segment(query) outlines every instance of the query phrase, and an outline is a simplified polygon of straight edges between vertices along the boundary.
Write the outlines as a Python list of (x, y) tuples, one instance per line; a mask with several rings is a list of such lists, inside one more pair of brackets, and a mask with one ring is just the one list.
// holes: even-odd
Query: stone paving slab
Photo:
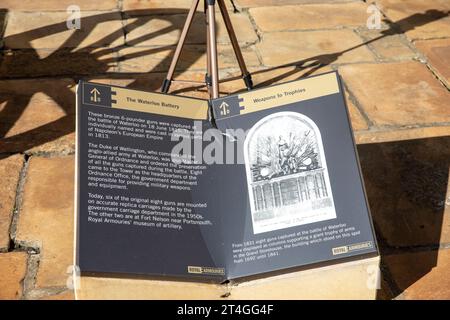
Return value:
[(64, 292), (53, 295), (44, 296), (39, 300), (74, 300), (75, 298), (74, 292), (72, 291), (66, 290), (68, 291), (62, 291)]
[(88, 75), (98, 73), (109, 73), (118, 72), (118, 52), (108, 48), (87, 48), (75, 51), (69, 48), (57, 49), (59, 50), (49, 49), (30, 49), (17, 51), (13, 50), (7, 51), (0, 63), (0, 78), (12, 78), (48, 76), (61, 76)]
[(118, 0), (103, 0), (99, 1), (83, 0), (56, 0), (41, 0), (37, 1), (33, 0), (2, 0), (1, 7), (16, 11), (31, 11), (29, 12), (38, 11), (66, 11), (69, 6), (73, 5), (77, 5), (81, 11), (100, 10), (111, 10), (118, 9)]
[[(175, 13), (186, 13), (191, 7), (193, 1), (187, 0), (122, 0), (122, 9), (125, 11), (134, 11), (133, 14), (136, 15), (142, 15), (145, 10), (151, 10), (155, 14), (162, 14), (166, 13), (168, 8), (172, 10)], [(233, 11), (234, 9), (233, 5), (230, 0), (226, 0), (225, 3), (229, 11)], [(196, 10), (200, 12), (204, 12), (204, 6), (202, 0)], [(219, 11), (218, 5), (216, 10)]]
[[(376, 61), (373, 53), (366, 47), (362, 45), (363, 41), (351, 30), (338, 30), (328, 31), (320, 30), (302, 32), (298, 31), (286, 32), (277, 32), (264, 34), (261, 43), (256, 44), (265, 66), (276, 66), (290, 63), (307, 64), (318, 62), (325, 64), (365, 62)], [(299, 41), (292, 41), (293, 38)], [(272, 49), (276, 47), (276, 52)]]
[(389, 29), (385, 28), (381, 30), (370, 30), (364, 27), (365, 28), (358, 28), (357, 32), (362, 38), (367, 45), (374, 53), (378, 61), (393, 61), (412, 60), (418, 58), (418, 53), (414, 51), (414, 49), (412, 45), (403, 34), (391, 33)]
[(345, 94), (347, 106), (349, 111), (352, 126), (354, 131), (356, 135), (357, 142), (359, 138), (358, 131), (367, 130), (369, 129), (369, 124), (367, 120), (363, 115), (357, 106), (355, 102), (355, 98), (349, 94), (350, 93), (346, 90)]
[(376, 0), (376, 2), (389, 19), (395, 22), (406, 35), (412, 40), (421, 39), (428, 39), (446, 37), (450, 37), (450, 15), (449, 17), (450, 3), (446, 0), (429, 0), (425, 1), (419, 0)]
[(448, 277), (448, 271), (450, 268), (450, 249), (443, 249), (438, 251), (434, 250), (425, 252), (399, 254), (397, 255), (390, 255), (385, 258), (385, 262), (388, 267), (391, 274), (395, 279), (395, 283), (402, 294), (398, 299), (406, 299), (445, 300), (450, 299), (450, 277)]
[(2, 132), (3, 139), (0, 140), (0, 153), (8, 153), (28, 151), (38, 146), (44, 152), (43, 145), (47, 144), (46, 148), (50, 151), (69, 152), (74, 150), (74, 141), (64, 140), (68, 136), (73, 136), (75, 125), (75, 94), (75, 82), (70, 79), (21, 79), (19, 80), (0, 80), (0, 128), (5, 132)]
[(392, 132), (393, 138), (388, 140), (395, 140), (395, 130), (389, 130), (393, 127), (408, 129), (417, 127), (442, 128), (444, 132), (436, 131), (436, 136), (442, 134), (450, 134), (450, 123), (449, 92), (433, 75), (426, 66), (418, 62), (403, 62), (399, 63), (377, 64), (359, 64), (343, 66), (338, 68), (348, 88), (361, 105), (372, 125), (377, 128), (384, 128)]
[(261, 32), (272, 32), (298, 30), (337, 29), (361, 26), (365, 26), (368, 16), (366, 11), (368, 6), (361, 2), (352, 2), (341, 4), (309, 4), (301, 6), (287, 6), (259, 7), (250, 9), (249, 12)]
[(335, 1), (327, 0), (234, 0), (234, 2), (238, 8), (261, 7), (283, 5), (297, 5), (301, 4), (320, 3), (325, 3), (334, 2), (338, 3), (343, 2), (350, 2), (355, 0), (333, 0)]
[[(176, 45), (177, 43), (186, 18), (186, 14), (176, 14), (174, 15), (154, 15), (128, 19), (125, 23), (126, 41), (127, 45), (138, 46)], [(244, 14), (237, 13), (229, 15), (235, 29), (240, 31), (236, 33), (238, 41), (242, 44), (255, 43), (258, 39), (256, 32), (255, 34), (254, 28), (248, 16)], [(206, 30), (204, 14), (198, 12), (194, 18), (186, 43), (191, 44), (206, 44)], [(218, 43), (229, 43), (229, 38), (221, 18), (217, 18), (217, 39)]]
[[(127, 11), (130, 10), (135, 10), (137, 9), (141, 10), (145, 9), (149, 9), (153, 10), (170, 8), (179, 9), (180, 13), (186, 12), (190, 8), (192, 3), (191, 1), (177, 0), (123, 0), (122, 2), (123, 10)], [(198, 10), (202, 10), (202, 8), (198, 8)], [(157, 13), (159, 11), (154, 11)]]
[(419, 41), (415, 42), (415, 46), (423, 53), (428, 60), (431, 67), (435, 72), (438, 77), (444, 82), (446, 86), (450, 89), (450, 38), (445, 39), (440, 39)]
[(83, 12), (81, 23), (82, 27), (80, 30), (71, 29), (67, 29), (66, 21), (68, 17), (67, 12), (27, 12), (13, 11), (8, 13), (8, 20), (4, 36), (4, 44), (7, 48), (16, 49), (30, 49), (75, 48), (114, 46), (123, 45), (124, 41), (121, 17), (120, 13), (116, 12), (103, 12), (95, 11)]
[(65, 288), (68, 276), (67, 270), (73, 263), (73, 218), (74, 208), (73, 204), (74, 180), (74, 156), (53, 158), (30, 157), (24, 188), (23, 198), (15, 241), (21, 245), (38, 249), (40, 254), (39, 267), (35, 279), (35, 288), (56, 287)]
[(10, 241), (10, 229), (14, 208), (20, 173), (23, 166), (23, 155), (17, 154), (3, 158), (0, 158), (0, 175), (1, 179), (0, 190), (0, 252), (4, 252), (9, 249)]
[(22, 284), (21, 284), (24, 279), (26, 274), (27, 254), (24, 252), (11, 252), (0, 254), (0, 299), (20, 299), (22, 296)]
[[(171, 46), (169, 47), (153, 47), (149, 48), (137, 47), (127, 47), (118, 51), (120, 63), (119, 64), (120, 72), (132, 72), (136, 73), (155, 72), (166, 72), (169, 68), (175, 48)], [(186, 45), (181, 58), (177, 66), (177, 71), (191, 71), (198, 70), (203, 72), (206, 64), (206, 54), (204, 45)], [(218, 48), (219, 55), (218, 60), (222, 68), (237, 68), (238, 64), (231, 46), (220, 44)], [(252, 67), (259, 66), (260, 62), (254, 49), (246, 47), (241, 50), (247, 66)]]
[(415, 140), (378, 144), (358, 145), (359, 156), (372, 215), (375, 223), (377, 233), (382, 245), (382, 252), (401, 247), (407, 248), (446, 245), (450, 244), (450, 176), (449, 172), (450, 164), (450, 139), (447, 137)]

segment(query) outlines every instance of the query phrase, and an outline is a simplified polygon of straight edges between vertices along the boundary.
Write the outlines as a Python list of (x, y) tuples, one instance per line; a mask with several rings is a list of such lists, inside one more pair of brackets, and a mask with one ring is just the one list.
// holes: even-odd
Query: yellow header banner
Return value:
[(111, 105), (114, 108), (118, 108), (123, 109), (176, 117), (187, 118), (197, 120), (206, 120), (208, 112), (208, 102), (203, 100), (177, 96), (154, 93), (133, 90), (115, 87), (111, 87), (112, 98)]
[(240, 114), (250, 113), (276, 107), (282, 106), (293, 103), (333, 94), (339, 93), (339, 85), (338, 83), (337, 74), (333, 72), (310, 78), (291, 82), (245, 93), (239, 95), (239, 104)]

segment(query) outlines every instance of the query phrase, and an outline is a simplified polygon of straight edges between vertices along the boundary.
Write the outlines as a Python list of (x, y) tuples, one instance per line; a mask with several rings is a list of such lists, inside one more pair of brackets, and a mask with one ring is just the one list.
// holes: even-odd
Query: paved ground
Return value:
[[(366, 26), (368, 2), (346, 0), (233, 0), (229, 8), (247, 62), (253, 72), (256, 84), (267, 85), (333, 69), (339, 70), (345, 82), (348, 101), (376, 229), (381, 246), (383, 279), (379, 299), (450, 298), (450, 192), (448, 188), (450, 157), (450, 2), (446, 0), (376, 0), (384, 19), (381, 30), (368, 30)], [(85, 78), (142, 89), (155, 90), (159, 87), (190, 4), (190, 0), (57, 0), (1, 0), (0, 7), (0, 136), (0, 228), (0, 299), (72, 299), (74, 294), (66, 288), (68, 266), (72, 263), (73, 234), (74, 116), (74, 86), (78, 79)], [(200, 11), (180, 66), (178, 79), (202, 79), (205, 60), (204, 45), (205, 35)], [(221, 22), (219, 28), (221, 76), (237, 75), (235, 61)], [(81, 31), (67, 30), (67, 5), (77, 3), (82, 8)], [(174, 90), (181, 94), (205, 96), (204, 88), (175, 85)], [(243, 89), (242, 81), (228, 81), (220, 88), (223, 94)]]

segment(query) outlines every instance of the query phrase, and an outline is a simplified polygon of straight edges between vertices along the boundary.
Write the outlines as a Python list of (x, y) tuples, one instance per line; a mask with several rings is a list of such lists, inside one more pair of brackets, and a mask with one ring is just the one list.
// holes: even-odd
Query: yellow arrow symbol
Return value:
[(95, 102), (97, 102), (97, 96), (100, 96), (100, 92), (95, 88), (93, 88), (90, 92), (93, 96), (94, 103)]

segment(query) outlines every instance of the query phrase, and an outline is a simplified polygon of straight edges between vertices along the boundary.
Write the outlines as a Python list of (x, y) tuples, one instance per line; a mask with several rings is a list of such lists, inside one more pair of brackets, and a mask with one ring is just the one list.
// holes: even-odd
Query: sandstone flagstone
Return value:
[(350, 2), (354, 0), (234, 0), (234, 1), (238, 8), (243, 9), (243, 8), (256, 7), (274, 6), (291, 5), (296, 5), (312, 3), (327, 3), (334, 2), (332, 3), (339, 2)]
[(66, 12), (27, 12), (13, 11), (8, 14), (8, 21), (4, 36), (4, 44), (7, 48), (16, 49), (47, 49), (116, 46), (124, 44), (124, 33), (122, 27), (121, 15), (117, 12), (99, 11), (93, 11), (83, 12), (80, 22), (80, 29), (68, 29), (66, 22), (68, 15)]
[(429, 0), (425, 1), (419, 0), (377, 0), (376, 2), (389, 19), (396, 23), (406, 34), (410, 39), (426, 39), (450, 36), (450, 18), (449, 14), (450, 6), (450, 2), (446, 0)]
[(75, 298), (75, 296), (73, 291), (63, 291), (63, 292), (53, 295), (45, 296), (39, 300), (74, 300)]
[(433, 124), (429, 124), (431, 125), (420, 127), (412, 127), (392, 128), (388, 127), (380, 128), (373, 127), (369, 130), (361, 131), (356, 131), (356, 139), (357, 143), (361, 144), (372, 143), (379, 143), (397, 141), (404, 141), (414, 139), (419, 139), (439, 137), (448, 136), (450, 135), (450, 127), (445, 125), (441, 126), (433, 126)]
[(357, 26), (365, 26), (368, 17), (367, 10), (368, 5), (361, 2), (350, 2), (352, 3), (332, 4), (310, 4), (299, 6), (285, 6), (263, 7), (252, 8), (249, 11), (259, 29), (263, 32), (270, 32), (294, 30), (313, 29), (328, 29)]
[[(163, 47), (141, 48), (125, 48), (119, 51), (120, 59), (120, 72), (156, 72), (167, 71), (170, 65), (175, 49), (174, 47)], [(181, 57), (177, 66), (177, 71), (198, 70), (206, 71), (206, 48), (202, 45), (186, 45), (183, 49)], [(229, 45), (218, 45), (218, 56), (219, 64), (221, 69), (239, 67), (231, 46)], [(250, 48), (242, 48), (242, 52), (247, 66), (250, 67), (259, 65), (259, 60), (254, 50)]]
[(26, 272), (27, 256), (26, 252), (11, 252), (7, 253), (0, 253), (0, 299), (20, 299), (22, 296), (22, 282), (25, 277)]
[(354, 131), (367, 130), (368, 128), (368, 124), (366, 120), (358, 109), (354, 102), (353, 101), (350, 97), (349, 93), (346, 90), (345, 95), (345, 96), (349, 113), (352, 126), (352, 127)]
[(450, 109), (448, 105), (449, 94), (447, 89), (436, 79), (426, 66), (418, 62), (403, 62), (401, 63), (377, 64), (362, 64), (342, 66), (339, 69), (349, 89), (355, 96), (361, 104), (369, 118), (378, 126), (412, 126), (450, 122)]
[[(185, 13), (191, 8), (192, 2), (191, 0), (123, 0), (122, 3), (123, 10), (130, 14), (134, 15), (151, 14), (167, 14), (168, 12), (173, 13)], [(231, 1), (226, 0), (225, 3), (229, 11), (233, 9)], [(197, 11), (203, 12), (204, 8), (203, 1), (200, 1)], [(215, 10), (219, 10), (216, 4), (217, 9)]]
[(41, 0), (37, 1), (33, 0), (2, 0), (1, 4), (3, 8), (8, 8), (9, 10), (20, 11), (66, 11), (69, 6), (73, 5), (77, 5), (81, 11), (96, 10), (113, 10), (118, 8), (117, 4), (118, 4), (117, 0), (104, 0), (100, 1), (82, 0), (76, 0), (78, 1), (70, 0)]
[[(146, 46), (177, 45), (187, 15), (177, 14), (175, 15), (158, 15), (133, 17), (126, 20), (125, 28), (126, 32), (126, 43), (131, 46)], [(237, 40), (242, 44), (256, 42), (258, 38), (249, 19), (245, 14), (238, 13), (234, 13), (229, 16), (236, 31)], [(189, 44), (204, 44), (206, 41), (206, 33), (205, 18), (203, 14), (199, 13), (195, 15), (193, 24), (189, 32), (186, 42)], [(218, 15), (217, 20), (217, 41), (220, 43), (229, 43), (229, 38), (222, 20)]]
[(411, 60), (417, 57), (417, 54), (411, 49), (410, 45), (404, 35), (398, 34), (389, 29), (379, 30), (370, 30), (366, 28), (361, 28), (357, 31), (362, 37), (367, 45), (373, 50), (378, 58), (383, 61), (390, 61)]
[(386, 256), (385, 260), (391, 274), (399, 289), (403, 291), (402, 297), (405, 299), (423, 299), (428, 300), (441, 299), (445, 300), (450, 298), (450, 277), (448, 277), (448, 271), (450, 268), (450, 249), (443, 249), (438, 251), (434, 250), (415, 253), (406, 253)]
[(18, 185), (20, 173), (23, 165), (23, 156), (18, 154), (0, 159), (0, 235), (0, 251), (7, 251), (9, 246), (10, 236), (9, 234), (12, 217), (15, 204), (16, 193)]
[(23, 200), (17, 228), (16, 241), (23, 245), (40, 248), (39, 267), (36, 277), (36, 288), (51, 287), (65, 287), (68, 275), (67, 270), (73, 263), (73, 218), (74, 208), (73, 204), (74, 184), (74, 156), (52, 158), (31, 157), (27, 173), (23, 196)]
[[(52, 151), (70, 152), (74, 150), (74, 142), (72, 138), (64, 139), (73, 134), (75, 127), (75, 82), (70, 79), (25, 79), (23, 80), (0, 80), (0, 126), (4, 138), (0, 142), (0, 152), (19, 152), (26, 151), (45, 144)], [(42, 147), (39, 151), (46, 151)]]
[(372, 216), (383, 243), (392, 248), (436, 246), (450, 243), (449, 194), (450, 140), (446, 137), (419, 139), (378, 144), (359, 145), (358, 150)]
[(450, 38), (448, 39), (443, 39), (429, 40), (419, 41), (415, 42), (415, 46), (425, 55), (430, 65), (439, 77), (446, 85), (450, 89)]
[(374, 56), (364, 45), (359, 37), (350, 30), (334, 30), (330, 31), (285, 32), (277, 32), (264, 34), (261, 43), (256, 45), (261, 55), (264, 65), (271, 66), (283, 65), (289, 63), (300, 62), (307, 65), (318, 62), (325, 64), (347, 63), (354, 62), (374, 61)]
[(40, 49), (36, 50), (32, 49), (6, 51), (0, 62), (0, 77), (7, 78), (50, 76), (58, 76), (87, 75), (97, 73), (109, 73), (118, 71), (117, 66), (117, 56), (115, 52), (108, 48), (95, 48), (76, 50), (68, 48), (63, 48), (58, 50)]
[[(130, 89), (154, 92), (159, 92), (162, 84), (167, 74), (160, 72), (158, 73), (148, 73), (134, 74), (127, 77), (117, 77), (111, 76), (107, 78), (99, 76), (89, 78), (90, 81), (112, 85), (126, 87)], [(199, 82), (204, 81), (205, 73), (197, 71), (187, 71), (180, 74), (175, 74), (173, 79), (178, 81), (172, 83), (169, 93), (186, 96), (205, 99), (209, 97), (205, 88), (196, 84), (193, 84), (188, 81), (195, 81)]]

